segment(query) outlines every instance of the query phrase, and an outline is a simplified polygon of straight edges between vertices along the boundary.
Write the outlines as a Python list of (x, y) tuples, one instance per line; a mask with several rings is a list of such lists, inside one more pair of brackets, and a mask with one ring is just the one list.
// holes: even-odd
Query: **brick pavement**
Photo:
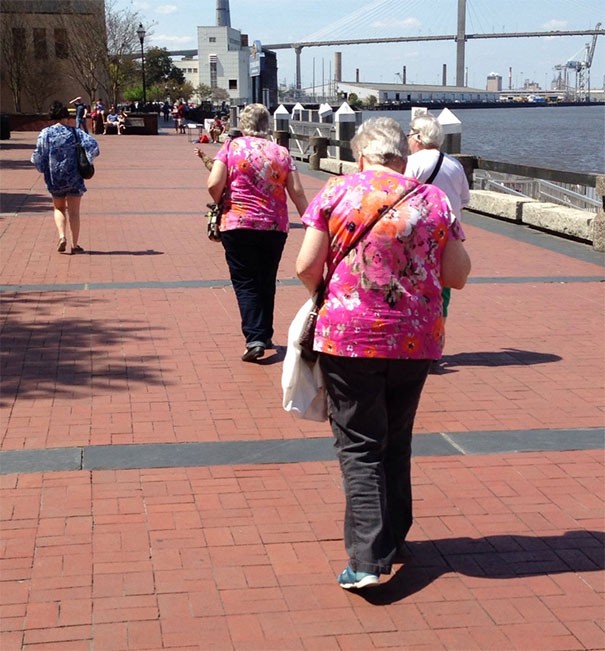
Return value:
[[(281, 410), (279, 383), (283, 348), (258, 365), (242, 364), (237, 310), (220, 246), (206, 241), (200, 214), (208, 197), (203, 190), (207, 175), (187, 137), (168, 131), (157, 137), (99, 137), (102, 153), (82, 204), (82, 256), (59, 256), (49, 201), (41, 178), (27, 162), (35, 139), (34, 133), (15, 133), (0, 145), (2, 179), (1, 238), (2, 357), (1, 434), (2, 452), (55, 450), (112, 445), (117, 458), (126, 444), (301, 441), (301, 457), (292, 463), (253, 462), (191, 467), (11, 472), (1, 476), (0, 646), (1, 650), (272, 649), (603, 649), (603, 447), (574, 451), (574, 435), (603, 427), (603, 260), (585, 246), (468, 215), (465, 226), (474, 266), (472, 283), (453, 297), (444, 373), (429, 378), (416, 423), (417, 436), (464, 433), (487, 442), (490, 453), (414, 458), (415, 516), (408, 559), (383, 586), (364, 596), (345, 593), (334, 582), (346, 560), (341, 537), (343, 502), (337, 463), (306, 459), (304, 440), (330, 437), (327, 425), (295, 420)], [(289, 320), (306, 295), (292, 272), (302, 233), (292, 209), (293, 227), (280, 268), (276, 316), (276, 342), (283, 345)], [(569, 430), (569, 443), (554, 451), (498, 453), (501, 432), (525, 433), (529, 441), (545, 430)], [(302, 168), (310, 197), (325, 181)]]

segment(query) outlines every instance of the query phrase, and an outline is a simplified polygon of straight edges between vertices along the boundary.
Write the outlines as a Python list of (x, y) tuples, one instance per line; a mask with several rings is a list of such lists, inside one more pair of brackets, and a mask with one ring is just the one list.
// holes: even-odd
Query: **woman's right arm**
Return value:
[(221, 160), (215, 160), (208, 178), (208, 183), (207, 185), (208, 191), (212, 198), (216, 203), (220, 202), (227, 179), (227, 167)]
[(298, 277), (303, 283), (311, 295), (315, 293), (323, 278), (323, 273), (328, 254), (329, 246), (329, 237), (328, 233), (309, 226), (305, 231), (305, 235), (296, 262), (296, 272)]
[(441, 261), (441, 281), (443, 286), (455, 289), (462, 289), (465, 285), (471, 269), (471, 263), (470, 258), (462, 241), (457, 239), (448, 239), (444, 249)]

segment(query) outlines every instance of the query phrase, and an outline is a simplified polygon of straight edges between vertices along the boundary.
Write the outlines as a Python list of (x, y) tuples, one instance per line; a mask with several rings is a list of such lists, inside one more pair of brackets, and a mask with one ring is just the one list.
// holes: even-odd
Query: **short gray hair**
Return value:
[(421, 143), (428, 147), (440, 148), (444, 140), (444, 134), (440, 123), (434, 116), (428, 115), (420, 115), (412, 120), (410, 124), (410, 131), (418, 135)]
[(245, 136), (258, 136), (262, 137), (267, 135), (269, 131), (270, 118), (270, 114), (267, 108), (263, 104), (256, 103), (246, 105), (240, 114), (239, 119), (239, 127)]
[(351, 143), (351, 147), (356, 160), (359, 160), (362, 156), (371, 164), (378, 164), (385, 165), (395, 159), (406, 160), (408, 155), (408, 149), (407, 140), (402, 128), (394, 119), (385, 117), (367, 119), (359, 128)]

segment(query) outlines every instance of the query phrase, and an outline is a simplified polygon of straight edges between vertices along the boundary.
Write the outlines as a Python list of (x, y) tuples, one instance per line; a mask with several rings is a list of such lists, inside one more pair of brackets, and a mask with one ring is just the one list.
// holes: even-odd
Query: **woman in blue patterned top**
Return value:
[(67, 126), (69, 115), (67, 107), (59, 101), (55, 101), (49, 110), (49, 118), (58, 122), (40, 131), (38, 137), (36, 147), (30, 160), (39, 172), (43, 173), (46, 184), (53, 201), (55, 223), (59, 234), (57, 249), (61, 253), (65, 252), (67, 244), (66, 233), (67, 216), (68, 214), (72, 241), (71, 253), (82, 253), (83, 249), (78, 243), (80, 228), (80, 208), (81, 198), (86, 189), (84, 182), (78, 170), (76, 153), (77, 137), (84, 148), (91, 163), (99, 153), (98, 141), (80, 129), (77, 136), (74, 128)]

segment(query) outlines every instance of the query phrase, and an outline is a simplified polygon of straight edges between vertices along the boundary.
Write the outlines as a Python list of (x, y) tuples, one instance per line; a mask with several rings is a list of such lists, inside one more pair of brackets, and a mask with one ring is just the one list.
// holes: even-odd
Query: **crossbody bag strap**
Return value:
[(443, 161), (444, 157), (444, 153), (440, 152), (439, 156), (434, 169), (433, 170), (433, 171), (429, 177), (425, 182), (425, 184), (430, 184), (433, 182), (437, 175), (439, 171)]
[(408, 192), (404, 192), (388, 205), (377, 212), (371, 220), (367, 222), (354, 239), (349, 244), (345, 250), (333, 264), (330, 270), (320, 284), (317, 293), (316, 308), (322, 304), (325, 291), (329, 284), (332, 274), (336, 268), (358, 244), (365, 235), (369, 233), (377, 222), (408, 194)]

